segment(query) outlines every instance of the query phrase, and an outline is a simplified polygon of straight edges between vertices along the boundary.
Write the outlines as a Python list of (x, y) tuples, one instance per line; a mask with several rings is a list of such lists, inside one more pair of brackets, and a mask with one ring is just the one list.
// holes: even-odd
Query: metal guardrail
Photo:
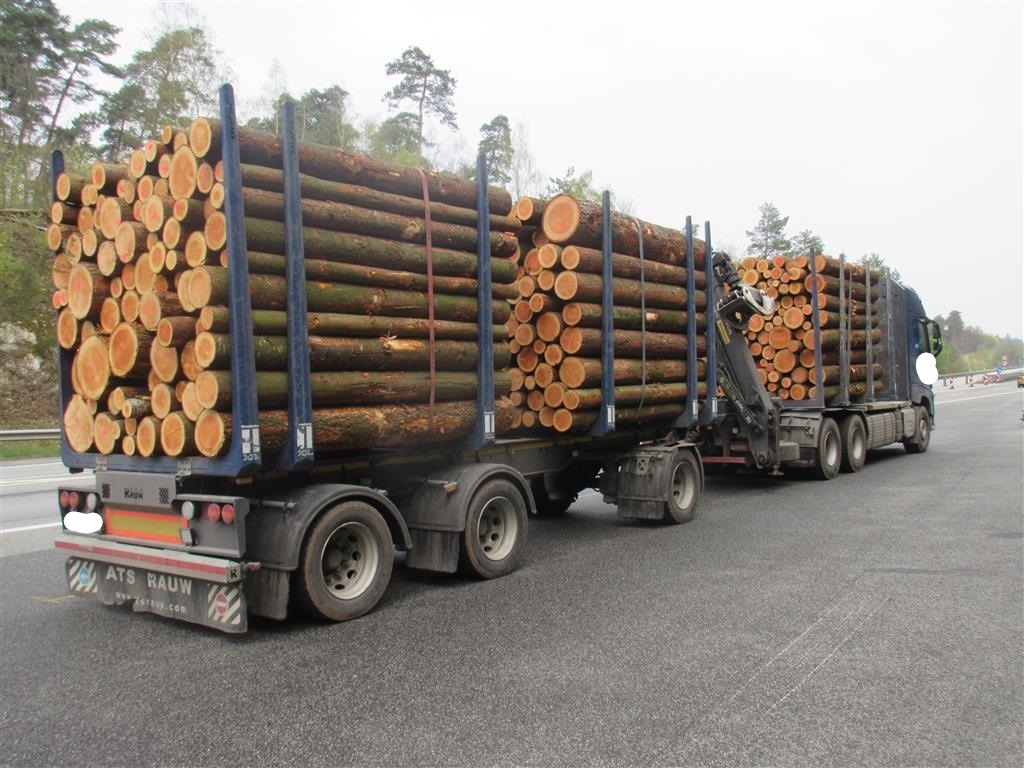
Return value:
[(9, 430), (0, 430), (0, 442), (14, 442), (34, 440), (55, 440), (60, 438), (60, 430), (56, 428), (50, 429), (31, 429)]

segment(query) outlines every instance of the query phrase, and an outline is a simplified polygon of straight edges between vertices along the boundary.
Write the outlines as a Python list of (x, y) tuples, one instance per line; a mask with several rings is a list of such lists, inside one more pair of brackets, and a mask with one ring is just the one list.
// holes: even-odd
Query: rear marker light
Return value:
[(79, 494), (75, 491), (71, 491), (68, 495), (68, 503), (71, 508), (77, 509), (79, 505)]
[(235, 517), (235, 510), (233, 504), (224, 504), (221, 509), (221, 518), (223, 523), (228, 524), (233, 524)]
[(60, 507), (66, 509), (69, 505), (69, 492), (65, 490), (61, 490), (59, 494), (59, 503)]
[(194, 519), (195, 515), (195, 506), (193, 502), (189, 501), (185, 501), (181, 507), (181, 513), (184, 518), (190, 520)]
[(209, 520), (215, 522), (219, 521), (221, 517), (221, 505), (215, 502), (212, 502), (207, 505), (204, 512), (204, 516)]
[(94, 493), (90, 493), (86, 496), (85, 503), (85, 507), (86, 511), (91, 512), (95, 511), (98, 504), (98, 496)]

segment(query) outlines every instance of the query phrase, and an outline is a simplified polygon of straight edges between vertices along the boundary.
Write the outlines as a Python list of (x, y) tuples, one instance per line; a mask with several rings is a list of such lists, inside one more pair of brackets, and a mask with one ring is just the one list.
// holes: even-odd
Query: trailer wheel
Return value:
[(683, 450), (678, 453), (670, 475), (670, 487), (663, 521), (669, 523), (685, 523), (691, 521), (695, 516), (697, 504), (700, 493), (700, 469), (697, 459), (691, 451)]
[(838, 473), (840, 468), (842, 453), (842, 443), (839, 429), (835, 421), (831, 418), (824, 418), (820, 424), (814, 471), (815, 476), (823, 480), (832, 480)]
[(393, 565), (394, 547), (388, 527), (380, 513), (370, 505), (359, 501), (347, 501), (330, 508), (319, 517), (311, 529), (303, 547), (299, 570), (295, 575), (297, 580), (296, 599), (304, 613), (331, 621), (344, 621), (356, 618), (370, 611), (379, 601), (388, 586)]
[(527, 506), (520, 491), (511, 481), (495, 478), (485, 482), (477, 491), (468, 505), (461, 557), (464, 571), (486, 579), (496, 578), (514, 571), (519, 565), (524, 552), (527, 536)]
[(927, 451), (930, 441), (930, 422), (928, 414), (926, 410), (918, 405), (914, 407), (916, 423), (914, 437), (908, 440), (903, 441), (903, 445), (908, 453), (912, 453), (919, 454)]
[(865, 465), (867, 450), (867, 442), (865, 426), (862, 420), (857, 415), (850, 415), (843, 420), (840, 425), (840, 431), (842, 448), (841, 469), (845, 472), (859, 472)]

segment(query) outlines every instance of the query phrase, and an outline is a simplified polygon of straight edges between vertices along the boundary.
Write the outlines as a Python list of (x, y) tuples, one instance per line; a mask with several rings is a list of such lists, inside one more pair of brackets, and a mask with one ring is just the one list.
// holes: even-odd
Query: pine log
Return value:
[[(432, 409), (425, 405), (399, 405), (346, 407), (313, 409), (314, 446), (321, 451), (356, 450), (403, 447), (412, 444), (433, 444), (449, 442), (467, 436), (475, 426), (477, 418), (476, 399), (468, 401), (454, 401)], [(196, 422), (196, 441), (200, 454), (209, 457), (221, 456), (230, 442), (231, 416), (215, 411), (204, 411)], [(266, 445), (282, 444), (289, 427), (287, 411), (261, 411), (259, 415), (261, 441)], [(495, 403), (495, 425), (497, 433), (505, 433), (511, 428), (515, 407), (508, 398), (498, 398)]]
[[(310, 373), (310, 386), (313, 405), (318, 407), (351, 404), (363, 405), (426, 402), (429, 398), (430, 381), (428, 372), (325, 371)], [(232, 376), (230, 372), (208, 370), (200, 373), (195, 382), (196, 399), (204, 409), (226, 410), (230, 408), (232, 393)], [(469, 399), (476, 396), (478, 390), (476, 372), (445, 372), (437, 372), (435, 379), (435, 401), (440, 402)], [(287, 407), (289, 394), (287, 373), (274, 371), (257, 371), (256, 378), (258, 401), (262, 409)], [(510, 392), (511, 378), (508, 372), (494, 371), (494, 390), (496, 395)]]
[(170, 195), (175, 199), (181, 199), (193, 197), (197, 191), (196, 185), (198, 170), (197, 157), (189, 146), (182, 146), (175, 151), (171, 159), (169, 177), (168, 175)]
[[(364, 339), (311, 336), (308, 342), (310, 369), (320, 371), (370, 370), (375, 371), (426, 370), (430, 360), (430, 344), (422, 339), (396, 339), (390, 338)], [(477, 343), (436, 339), (434, 349), (437, 370), (449, 371), (470, 371), (476, 369), (478, 350)], [(196, 336), (195, 351), (198, 364), (205, 369), (227, 369), (231, 365), (230, 339), (227, 335), (204, 332)], [(254, 357), (257, 370), (285, 370), (287, 363), (287, 343), (284, 337), (256, 336), (254, 340)], [(503, 344), (494, 348), (495, 368), (505, 368), (509, 363), (509, 354)]]
[(68, 307), (76, 319), (81, 320), (88, 318), (98, 318), (104, 300), (110, 293), (110, 282), (102, 276), (95, 265), (85, 262), (80, 262), (72, 267), (69, 272), (67, 289), (68, 297)]
[(108, 455), (114, 452), (115, 448), (124, 434), (124, 420), (107, 413), (98, 413), (94, 420), (94, 441), (96, 448), (101, 454)]
[[(340, 312), (403, 317), (426, 317), (429, 303), (425, 293), (331, 283), (306, 282), (307, 308), (314, 312)], [(221, 268), (199, 267), (190, 272), (187, 299), (189, 305), (199, 309), (210, 304), (225, 305), (228, 298), (228, 281), (227, 270)], [(282, 277), (254, 274), (249, 276), (252, 307), (260, 309), (284, 310), (286, 303), (285, 281)], [(434, 294), (434, 314), (436, 319), (470, 322), (477, 320), (477, 303), (475, 298), (440, 294)], [(492, 303), (492, 315), (496, 323), (503, 323), (510, 314), (509, 303), (495, 299)]]
[(196, 319), (186, 316), (171, 316), (160, 319), (155, 330), (157, 341), (161, 346), (180, 348), (196, 336)]
[[(542, 217), (542, 230), (552, 243), (569, 243), (591, 248), (600, 248), (602, 244), (602, 209), (600, 204), (561, 194), (548, 201)], [(683, 232), (641, 221), (640, 225), (642, 233), (645, 258), (677, 265), (686, 265), (686, 239)], [(614, 251), (634, 256), (639, 255), (640, 239), (634, 218), (612, 211), (612, 242)], [(705, 249), (703, 241), (694, 238), (695, 265), (703, 267), (705, 260)]]
[(109, 339), (108, 350), (111, 374), (122, 378), (144, 376), (149, 371), (149, 355), (153, 342), (153, 335), (141, 326), (130, 322), (122, 322), (112, 332)]
[(84, 398), (79, 394), (74, 394), (70, 399), (64, 411), (63, 418), (64, 434), (71, 449), (76, 452), (83, 453), (89, 450), (94, 441), (94, 421), (92, 413)]
[[(377, 160), (338, 149), (300, 141), (297, 147), (300, 168), (314, 177), (364, 186), (383, 191), (417, 198), (422, 196), (422, 177), (416, 168)], [(283, 148), (280, 139), (273, 134), (246, 128), (238, 128), (241, 162), (282, 169)], [(477, 184), (450, 174), (424, 170), (430, 200), (457, 206), (476, 209)], [(220, 121), (206, 118), (195, 119), (189, 129), (189, 144), (199, 158), (205, 157), (212, 152), (219, 156), (220, 140)], [(510, 194), (506, 190), (489, 186), (487, 192), (489, 210), (503, 214), (511, 210), (512, 202)]]
[[(649, 331), (669, 331), (684, 332), (687, 327), (687, 313), (684, 311), (648, 308), (644, 314), (639, 308), (619, 306), (613, 306), (613, 324), (615, 328), (637, 330), (644, 328)], [(562, 319), (567, 326), (601, 327), (604, 312), (600, 304), (573, 302), (565, 305), (561, 311)], [(697, 314), (698, 323), (704, 323), (704, 314)]]
[(114, 239), (121, 224), (126, 221), (132, 221), (132, 205), (116, 197), (107, 197), (99, 208), (97, 216), (97, 224), (103, 236), (110, 240)]
[[(429, 337), (429, 322), (424, 318), (400, 318), (347, 314), (313, 312), (308, 314), (308, 332), (323, 336), (343, 336), (376, 337), (383, 336), (425, 338)], [(260, 335), (285, 335), (287, 330), (286, 313), (282, 311), (266, 310), (252, 310), (253, 333)], [(224, 333), (229, 329), (229, 312), (228, 307), (209, 305), (201, 310), (196, 325), (196, 332), (209, 331)], [(476, 323), (435, 320), (435, 338), (475, 341), (479, 335)], [(493, 328), (493, 339), (504, 338), (504, 327), (496, 324)]]
[[(652, 283), (641, 283), (637, 281), (614, 277), (612, 283), (613, 300), (615, 304), (627, 306), (640, 307), (642, 298), (647, 307), (681, 310), (686, 308), (687, 300), (687, 291), (684, 287)], [(564, 301), (600, 302), (602, 294), (602, 279), (597, 275), (569, 271), (558, 273), (554, 286), (555, 294)], [(695, 301), (697, 308), (704, 308), (706, 303), (706, 294), (702, 291), (696, 291)]]
[[(681, 402), (686, 399), (688, 386), (686, 382), (676, 382), (668, 383), (652, 382), (645, 385), (615, 386), (615, 403), (617, 408), (623, 405), (637, 405), (642, 401), (649, 404), (672, 402)], [(603, 401), (602, 390), (598, 388), (568, 390), (563, 400), (563, 404), (566, 409), (572, 411), (599, 408)]]
[(174, 381), (177, 377), (180, 365), (180, 357), (177, 348), (166, 345), (156, 344), (150, 346), (149, 353), (150, 368), (160, 382), (169, 383)]
[[(689, 345), (688, 337), (680, 334), (653, 332), (644, 333), (637, 331), (615, 329), (613, 338), (616, 357), (639, 358), (645, 349), (647, 358), (661, 358), (682, 357), (686, 355)], [(566, 354), (583, 356), (600, 355), (602, 348), (602, 332), (597, 329), (577, 327), (566, 328), (560, 337), (559, 345)], [(699, 335), (696, 341), (698, 355), (704, 355), (706, 351), (706, 338)]]
[[(340, 232), (347, 232), (419, 244), (426, 243), (426, 220), (346, 204), (304, 198), (301, 202), (302, 218), (304, 225)], [(432, 244), (442, 248), (475, 252), (477, 248), (477, 230), (466, 226), (433, 221), (430, 232)], [(282, 221), (284, 214), (284, 194), (243, 187), (243, 201), (247, 215), (256, 218)], [(489, 238), (492, 257), (502, 257), (514, 254), (518, 245), (513, 234), (490, 232)]]
[[(677, 359), (662, 359), (648, 360), (645, 367), (640, 360), (616, 358), (613, 365), (615, 387), (641, 383), (645, 372), (647, 382), (678, 382), (685, 381), (687, 377), (687, 367), (685, 362)], [(602, 361), (596, 358), (565, 357), (559, 367), (559, 379), (569, 388), (574, 389), (595, 387), (600, 385), (602, 376)], [(697, 379), (703, 379), (705, 375), (704, 363), (698, 361)]]
[[(621, 408), (616, 406), (616, 425), (633, 425), (643, 423), (669, 422), (682, 415), (686, 403), (681, 402), (646, 405), (639, 409), (627, 406)], [(557, 432), (584, 431), (591, 428), (599, 419), (600, 410), (578, 411), (573, 412), (566, 409), (559, 409), (555, 415), (553, 426)]]
[[(881, 340), (881, 330), (876, 328), (871, 331), (869, 336), (867, 331), (861, 330), (854, 330), (848, 334), (849, 344), (853, 347), (864, 347), (870, 337), (871, 344), (878, 344)], [(820, 337), (822, 350), (832, 350), (839, 348), (841, 330), (821, 330)], [(807, 333), (804, 337), (804, 343), (807, 348), (812, 350), (815, 348), (814, 333)]]
[[(425, 249), (420, 245), (311, 227), (303, 227), (304, 251), (306, 258), (336, 261), (426, 274)], [(251, 218), (245, 218), (247, 246), (248, 250), (284, 254), (285, 232), (282, 222)], [(434, 247), (433, 252), (433, 270), (435, 275), (466, 277), (476, 277), (477, 259), (476, 254)], [(492, 281), (503, 284), (511, 282), (516, 276), (515, 264), (505, 259), (491, 258)]]
[(61, 348), (68, 350), (72, 349), (78, 340), (78, 331), (79, 333), (78, 321), (74, 316), (69, 308), (66, 307), (58, 313), (56, 327), (56, 331), (58, 342)]
[[(422, 199), (382, 192), (366, 187), (320, 179), (301, 172), (299, 176), (301, 194), (304, 199), (329, 201), (354, 205), (370, 209), (423, 219), (424, 207)], [(245, 164), (241, 165), (242, 186), (279, 193), (283, 192), (283, 172), (274, 168)], [(429, 208), (432, 221), (456, 224), (476, 228), (478, 222), (476, 210), (431, 201)], [(503, 232), (517, 233), (521, 226), (517, 218), (497, 214), (492, 211), (489, 218), (490, 229)]]
[(195, 424), (187, 418), (183, 411), (172, 411), (160, 424), (160, 446), (163, 453), (169, 456), (191, 455), (196, 448), (195, 433)]
[(118, 227), (114, 237), (115, 251), (119, 260), (123, 263), (131, 262), (139, 255), (147, 252), (148, 248), (146, 235), (147, 231), (143, 224), (133, 221), (123, 221)]
[[(306, 280), (421, 291), (427, 291), (430, 282), (425, 274), (362, 265), (306, 258), (304, 262)], [(246, 253), (250, 274), (270, 274), (284, 276), (286, 272), (286, 258), (281, 255), (250, 251)], [(435, 275), (433, 279), (433, 289), (435, 293), (469, 296), (477, 296), (478, 284), (474, 278)], [(492, 282), (492, 296), (511, 300), (519, 295), (515, 284), (504, 285)]]
[[(645, 282), (683, 286), (687, 286), (687, 269), (683, 266), (677, 266), (644, 258), (643, 265), (638, 257), (614, 252), (611, 257), (613, 277), (640, 280), (642, 274)], [(603, 251), (572, 245), (567, 245), (561, 250), (560, 261), (564, 269), (601, 275), (603, 267)], [(705, 271), (695, 269), (695, 286), (699, 289), (705, 288)]]
[(533, 197), (525, 196), (518, 199), (515, 204), (513, 211), (515, 217), (524, 224), (535, 225), (540, 223), (546, 203), (546, 201)]
[(131, 178), (127, 165), (97, 162), (91, 168), (91, 182), (102, 194), (115, 195), (118, 181)]

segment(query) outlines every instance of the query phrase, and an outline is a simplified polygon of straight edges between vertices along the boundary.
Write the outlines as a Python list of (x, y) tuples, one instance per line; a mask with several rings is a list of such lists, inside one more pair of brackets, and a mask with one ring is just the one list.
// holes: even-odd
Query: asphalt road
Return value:
[(529, 555), (522, 570), (494, 582), (416, 575), (399, 567), (384, 601), (373, 614), (345, 625), (254, 623), (242, 638), (66, 596), (60, 556), (51, 550), (11, 554), (13, 542), (31, 540), (15, 552), (40, 547), (38, 530), (0, 535), (0, 761), (5, 765), (572, 765), (857, 765), (1020, 766), (1024, 760), (1024, 516), (1022, 395), (1010, 385), (940, 393), (940, 416), (929, 453), (914, 457), (895, 447), (874, 453), (864, 471), (825, 483), (808, 479), (712, 478), (694, 522), (677, 528), (624, 523), (595, 494), (583, 498), (563, 519), (531, 521)]

